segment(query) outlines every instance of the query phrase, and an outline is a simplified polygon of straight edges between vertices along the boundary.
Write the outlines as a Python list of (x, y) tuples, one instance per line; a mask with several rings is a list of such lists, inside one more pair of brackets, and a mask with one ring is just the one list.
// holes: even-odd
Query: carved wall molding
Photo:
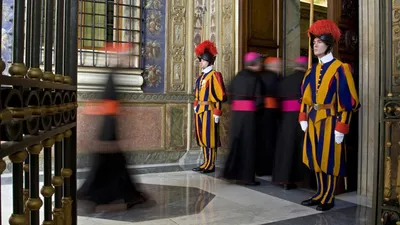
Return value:
[[(206, 16), (208, 12), (207, 6), (206, 4), (206, 0), (197, 0), (194, 2), (193, 13), (193, 21), (194, 19), (193, 30), (189, 32), (193, 32), (193, 40), (190, 40), (190, 42), (193, 46), (193, 49), (195, 49), (199, 43), (200, 44), (204, 39), (205, 33), (205, 28), (204, 28)], [(199, 62), (197, 58), (193, 58), (191, 67), (193, 68), (193, 77), (192, 81), (194, 85), (196, 78), (201, 72), (201, 70)]]
[(186, 52), (186, 44), (187, 40), (186, 35), (187, 34), (186, 27), (186, 23), (187, 1), (181, 0), (175, 0), (170, 3), (167, 10), (168, 14), (167, 19), (168, 17), (167, 46), (168, 50), (167, 63), (167, 92), (186, 92), (186, 67), (185, 63), (187, 55)]
[(235, 62), (235, 31), (235, 19), (234, 0), (221, 0), (219, 8), (223, 10), (220, 14), (221, 20), (221, 42), (222, 50), (221, 48), (222, 62), (221, 71), (224, 78), (225, 83), (228, 84), (235, 74), (235, 64), (238, 62)]
[(217, 19), (218, 12), (217, 14), (216, 0), (210, 0), (210, 18), (209, 22), (210, 26), (209, 39), (217, 44), (218, 44), (217, 29), (218, 17)]
[[(117, 93), (118, 98), (123, 102), (133, 102), (156, 103), (186, 103), (191, 102), (194, 100), (194, 96), (190, 94), (156, 94), (134, 93)], [(78, 101), (85, 101), (89, 100), (100, 99), (104, 93), (95, 91), (89, 92), (79, 92), (78, 90)]]
[(123, 69), (115, 71), (111, 68), (82, 67), (78, 67), (78, 71), (79, 75), (77, 79), (78, 79), (78, 92), (102, 92), (109, 75), (111, 73), (113, 74), (113, 78), (116, 86), (116, 90), (122, 92), (143, 93), (142, 88), (144, 81), (142, 74), (143, 70)]

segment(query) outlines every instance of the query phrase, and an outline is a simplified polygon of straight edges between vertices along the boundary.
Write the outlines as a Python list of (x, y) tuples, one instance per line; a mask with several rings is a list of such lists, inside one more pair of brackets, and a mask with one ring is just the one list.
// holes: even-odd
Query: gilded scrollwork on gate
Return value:
[(399, 135), (400, 129), (400, 95), (391, 93), (389, 93), (383, 100), (383, 104), (382, 139), (381, 137), (382, 142), (383, 158), (381, 162), (383, 163), (381, 168), (383, 172), (383, 180), (382, 182), (383, 190), (380, 194), (381, 204), (381, 223), (384, 225), (393, 224), (400, 221), (399, 217), (400, 207), (400, 139)]
[(393, 88), (400, 91), (400, 5), (394, 5), (392, 11), (392, 82)]

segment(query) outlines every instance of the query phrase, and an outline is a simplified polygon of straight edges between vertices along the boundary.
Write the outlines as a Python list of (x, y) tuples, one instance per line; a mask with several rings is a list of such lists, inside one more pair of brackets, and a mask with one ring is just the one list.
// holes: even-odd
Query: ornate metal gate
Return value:
[(381, 50), (380, 97), (380, 116), (379, 139), (380, 147), (378, 153), (379, 160), (376, 179), (376, 199), (374, 200), (375, 224), (382, 224), (387, 225), (400, 223), (400, 65), (399, 61), (400, 41), (400, 1), (382, 1), (382, 7), (380, 11), (381, 29), (380, 33), (381, 45)]
[[(77, 67), (77, 44), (78, 0), (14, 0), (14, 7), (12, 63), (9, 69), (10, 76), (0, 75), (1, 90), (0, 95), (0, 137), (1, 142), (0, 153), (0, 174), (6, 170), (6, 156), (12, 162), (12, 181), (13, 209), (8, 222), (13, 225), (37, 224), (77, 224), (76, 197), (76, 117), (77, 99), (76, 95)], [(39, 170), (40, 154), (43, 154), (43, 176), (44, 186), (39, 189)], [(0, 70), (4, 75), (5, 64), (1, 59)], [(39, 210), (44, 207), (44, 218), (39, 218)], [(0, 8), (4, 2), (0, 0)], [(54, 157), (51, 156), (54, 149)]]

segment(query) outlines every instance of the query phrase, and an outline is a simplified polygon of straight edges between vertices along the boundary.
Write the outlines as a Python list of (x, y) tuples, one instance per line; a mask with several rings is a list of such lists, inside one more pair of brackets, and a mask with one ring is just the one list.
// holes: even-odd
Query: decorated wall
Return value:
[[(128, 156), (130, 163), (141, 164), (178, 162), (190, 150), (195, 153), (196, 157), (200, 154), (199, 148), (195, 142), (192, 105), (193, 99), (192, 91), (194, 82), (200, 72), (198, 61), (194, 53), (195, 47), (202, 41), (208, 39), (215, 41), (219, 52), (214, 68), (222, 73), (226, 86), (235, 74), (235, 0), (167, 0), (165, 1), (146, 1), (145, 8), (145, 47), (143, 51), (145, 67), (143, 93), (120, 93), (122, 109), (121, 120), (119, 128), (122, 140), (120, 144)], [(92, 118), (79, 114), (78, 130), (81, 135), (78, 141), (78, 145), (82, 154), (91, 146), (91, 139), (89, 135), (95, 132), (96, 128), (92, 123)], [(224, 114), (221, 121), (221, 129), (222, 153), (227, 147), (227, 136), (229, 112), (227, 104), (223, 108)], [(96, 93), (79, 95), (81, 101), (91, 100), (86, 96), (95, 97)], [(87, 105), (82, 104), (78, 111), (84, 110)], [(83, 163), (84, 157), (80, 157)]]
[[(199, 149), (194, 140), (192, 103), (193, 99), (192, 91), (194, 82), (200, 72), (198, 61), (194, 54), (194, 49), (201, 41), (208, 39), (215, 41), (219, 52), (215, 65), (216, 69), (221, 72), (227, 86), (235, 71), (235, 0), (142, 0), (144, 5), (143, 41), (142, 51), (143, 59), (143, 75), (131, 75), (127, 74), (117, 83), (121, 102), (121, 115), (118, 129), (121, 140), (119, 144), (126, 153), (129, 163), (141, 164), (178, 162), (188, 150), (200, 153)], [(80, 167), (87, 166), (88, 160), (85, 153), (101, 149), (93, 149), (98, 133), (98, 121), (94, 118), (83, 114), (84, 110), (93, 106), (86, 102), (101, 97), (101, 92), (96, 88), (104, 77), (101, 73), (101, 68), (88, 72), (86, 68), (80, 68), (78, 75), (78, 151), (80, 155), (78, 162)], [(13, 0), (3, 0), (2, 58), (6, 61), (11, 61)], [(223, 106), (223, 110), (226, 117), (222, 118), (221, 133), (222, 149), (226, 148), (227, 119), (228, 113), (227, 106)], [(136, 86), (131, 90), (124, 82), (130, 83), (130, 77), (136, 80), (131, 82), (136, 85), (143, 82), (142, 86)]]
[(164, 93), (165, 67), (165, 45), (166, 29), (165, 25), (166, 17), (166, 0), (146, 0), (144, 3), (144, 15), (145, 21), (143, 29), (144, 31), (144, 45), (142, 51), (144, 59), (143, 60), (144, 72), (143, 76), (144, 80), (143, 91), (147, 93)]
[(3, 60), (6, 64), (6, 68), (4, 72), (2, 73), (7, 74), (8, 74), (8, 69), (10, 65), (10, 63), (12, 59), (12, 46), (13, 38), (12, 34), (13, 30), (14, 8), (13, 9), (14, 1), (12, 0), (3, 0), (2, 22), (2, 37), (1, 42), (2, 40), (1, 49), (1, 56)]

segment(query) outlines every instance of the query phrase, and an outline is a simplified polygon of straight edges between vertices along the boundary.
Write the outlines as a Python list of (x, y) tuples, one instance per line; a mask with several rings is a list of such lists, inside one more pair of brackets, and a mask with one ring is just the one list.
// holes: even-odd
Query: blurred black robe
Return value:
[[(264, 108), (257, 112), (257, 151), (256, 172), (258, 176), (272, 175), (274, 156), (278, 122), (280, 110), (279, 108)], [(278, 89), (279, 82), (279, 78), (278, 74), (271, 71), (264, 71), (261, 76), (262, 84), (262, 94), (264, 98), (269, 97), (276, 98)]]
[[(137, 190), (131, 177), (132, 174), (126, 169), (127, 164), (123, 153), (119, 147), (117, 141), (117, 115), (108, 114), (106, 115), (98, 115), (98, 117), (103, 119), (102, 127), (99, 131), (99, 140), (102, 141), (111, 142), (113, 147), (104, 152), (97, 152), (93, 154), (93, 164), (86, 180), (77, 193), (79, 199), (89, 200), (97, 204), (107, 204), (122, 199), (128, 204), (128, 208), (137, 203), (143, 202), (145, 199), (143, 194)], [(112, 77), (110, 74), (109, 76), (104, 94), (103, 100), (112, 101), (118, 101)]]
[[(229, 153), (223, 173), (223, 177), (228, 180), (233, 180), (251, 184), (255, 182), (255, 171), (256, 149), (256, 111), (231, 111), (231, 119), (229, 133)], [(255, 100), (257, 107), (262, 107), (263, 102), (261, 94), (261, 89), (260, 74), (246, 69), (244, 69), (235, 76), (231, 82), (228, 92), (228, 102), (231, 103), (236, 100)]]
[[(291, 184), (302, 181), (305, 172), (306, 172), (304, 164), (302, 162), (302, 148), (304, 136), (304, 132), (302, 130), (298, 121), (299, 111), (282, 111), (280, 115), (278, 132), (276, 146), (273, 175), (272, 178), (273, 182), (287, 184)], [(279, 86), (278, 95), (282, 103), (286, 100), (294, 100), (298, 101), (301, 97), (300, 89), (305, 72), (297, 70), (291, 75), (287, 76), (282, 79)]]

